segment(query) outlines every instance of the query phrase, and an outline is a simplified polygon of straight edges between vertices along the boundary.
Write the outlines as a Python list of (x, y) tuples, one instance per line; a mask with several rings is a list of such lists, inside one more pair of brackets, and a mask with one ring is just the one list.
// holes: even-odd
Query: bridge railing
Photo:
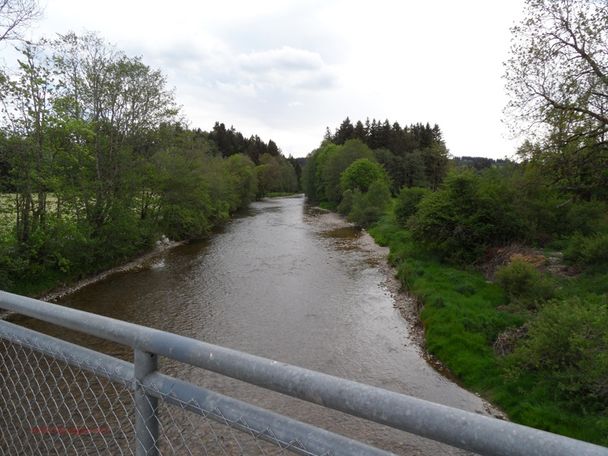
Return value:
[(339, 378), (218, 346), (174, 334), (0, 291), (0, 308), (130, 347), (134, 354), (132, 363), (4, 321), (0, 321), (0, 454), (127, 454), (146, 455), (169, 454), (282, 454), (286, 452), (307, 455), (388, 455), (385, 451), (164, 374), (158, 371), (158, 356), (167, 358), (358, 417), (484, 455), (608, 455), (607, 448)]

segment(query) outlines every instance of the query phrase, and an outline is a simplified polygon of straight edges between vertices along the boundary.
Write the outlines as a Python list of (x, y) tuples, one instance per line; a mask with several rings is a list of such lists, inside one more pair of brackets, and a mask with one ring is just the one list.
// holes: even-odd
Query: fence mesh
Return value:
[[(57, 353), (41, 353), (26, 340), (15, 343), (0, 338), (0, 455), (135, 455), (135, 410), (131, 379), (110, 382), (100, 366), (84, 365)], [(314, 454), (307, 450), (305, 444), (297, 440), (285, 441), (278, 439), (270, 428), (261, 430), (251, 429), (245, 417), (229, 420), (220, 409), (206, 410), (194, 401), (181, 402), (159, 393), (158, 414), (160, 432), (157, 451), (163, 455), (241, 455)]]

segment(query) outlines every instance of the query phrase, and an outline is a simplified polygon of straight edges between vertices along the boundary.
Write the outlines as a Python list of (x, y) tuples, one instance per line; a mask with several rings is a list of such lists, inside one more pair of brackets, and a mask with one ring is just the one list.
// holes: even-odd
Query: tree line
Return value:
[(292, 192), (298, 189), (297, 173), (272, 140), (265, 144), (256, 136), (243, 148), (228, 154), (215, 128), (210, 132), (187, 128), (163, 73), (148, 66), (138, 57), (130, 57), (95, 34), (78, 35), (70, 33), (51, 40), (21, 44), (16, 71), (0, 73), (0, 173), (2, 231), (0, 235), (0, 287), (28, 291), (34, 282), (42, 289), (62, 278), (75, 277), (103, 269), (150, 247), (161, 234), (177, 240), (201, 238), (255, 198), (271, 192)]
[(353, 125), (348, 116), (333, 133), (327, 128), (323, 141), (343, 146), (347, 141), (355, 139), (360, 141), (374, 151), (375, 160), (381, 163), (391, 178), (391, 188), (393, 192), (398, 192), (401, 187), (424, 186), (435, 188), (439, 185), (447, 170), (448, 162), (448, 151), (443, 140), (441, 131), (438, 125), (417, 123), (402, 128), (398, 122), (390, 123), (388, 119), (382, 122), (367, 118), (364, 124), (359, 120)]
[(397, 122), (366, 120), (365, 124), (360, 121), (353, 125), (348, 116), (332, 135), (328, 127), (320, 147), (308, 155), (302, 174), (302, 184), (309, 200), (327, 205), (348, 216), (352, 220), (364, 226), (377, 221), (389, 203), (391, 195), (396, 195), (401, 188), (420, 187), (435, 189), (440, 185), (449, 168), (449, 156), (438, 125), (416, 124), (403, 128)]

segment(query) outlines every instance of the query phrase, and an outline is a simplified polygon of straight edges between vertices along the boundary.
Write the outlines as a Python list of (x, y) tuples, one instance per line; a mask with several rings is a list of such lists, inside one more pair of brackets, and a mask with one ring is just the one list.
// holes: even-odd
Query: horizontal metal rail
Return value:
[[(392, 454), (345, 437), (261, 408), (160, 373), (154, 372), (144, 378), (142, 384), (147, 394), (206, 417), (220, 423), (248, 433), (254, 432), (256, 438), (272, 442), (280, 442), (283, 448), (302, 455), (325, 454), (331, 448), (331, 454), (337, 456), (361, 455), (380, 456), (388, 456)], [(124, 384), (135, 390), (134, 364), (7, 322), (0, 320), (0, 337), (9, 341), (53, 357), (58, 357), (73, 366), (83, 369), (110, 380)], [(293, 444), (294, 440), (306, 442), (306, 449), (299, 448)]]
[(508, 422), (437, 404), (431, 402), (244, 353), (173, 334), (105, 317), (0, 291), (0, 307), (54, 324), (126, 345), (135, 349), (163, 356), (294, 397), (464, 449), (486, 455), (581, 455), (608, 456), (607, 448)]

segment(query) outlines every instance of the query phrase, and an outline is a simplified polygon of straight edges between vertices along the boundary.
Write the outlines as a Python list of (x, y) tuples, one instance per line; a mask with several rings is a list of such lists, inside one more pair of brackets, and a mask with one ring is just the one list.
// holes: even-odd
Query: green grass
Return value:
[[(608, 445), (608, 417), (595, 413), (584, 414), (575, 404), (560, 401), (550, 384), (532, 374), (524, 376), (510, 376), (504, 360), (495, 354), (492, 345), (497, 335), (508, 327), (521, 325), (527, 317), (505, 311), (507, 298), (500, 287), (485, 280), (481, 273), (474, 270), (465, 270), (444, 264), (417, 246), (408, 231), (398, 226), (393, 217), (388, 215), (368, 231), (379, 244), (390, 247), (389, 261), (396, 267), (399, 278), (404, 287), (424, 304), (420, 316), (424, 326), (427, 349), (443, 363), (465, 387), (480, 394), (504, 410), (513, 421), (545, 430), (604, 445)], [(592, 293), (600, 294), (608, 292), (608, 274), (596, 273), (560, 280), (560, 294), (565, 296)]]

